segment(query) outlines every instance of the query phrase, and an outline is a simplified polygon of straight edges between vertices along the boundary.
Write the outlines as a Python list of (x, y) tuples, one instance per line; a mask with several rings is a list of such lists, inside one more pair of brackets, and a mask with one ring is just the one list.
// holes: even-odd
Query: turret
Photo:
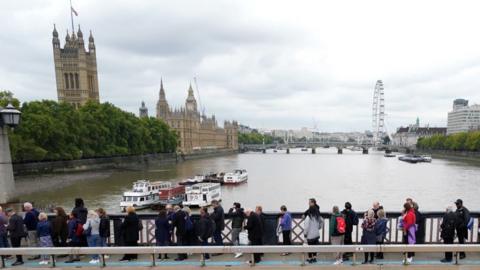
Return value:
[(78, 27), (77, 37), (78, 35), (78, 42), (80, 46), (81, 44), (81, 47), (85, 47), (84, 46), (83, 34), (81, 30), (80, 25)]
[(186, 100), (186, 110), (189, 111), (193, 112), (197, 112), (197, 105), (196, 100), (194, 96), (193, 89), (191, 85), (190, 83), (188, 91), (188, 96)]
[(89, 51), (90, 53), (95, 52), (95, 47), (93, 35), (91, 30), (90, 29), (89, 42), (89, 47), (88, 45)]
[(52, 34), (53, 38), (52, 39), (52, 43), (54, 48), (60, 48), (60, 42), (58, 36), (58, 32), (57, 32), (55, 24), (54, 23), (54, 28)]
[(71, 41), (70, 36), (67, 28), (67, 33), (65, 39), (65, 40), (67, 44), (70, 43), (70, 39)]

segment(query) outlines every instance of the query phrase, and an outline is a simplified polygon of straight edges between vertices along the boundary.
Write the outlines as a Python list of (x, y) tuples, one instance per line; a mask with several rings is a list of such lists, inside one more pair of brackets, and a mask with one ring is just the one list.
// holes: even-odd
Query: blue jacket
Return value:
[(37, 223), (37, 227), (36, 228), (38, 237), (52, 236), (51, 235), (51, 226), (49, 221), (41, 221)]
[(292, 228), (292, 218), (290, 213), (286, 211), (281, 219), (280, 226), (283, 232), (284, 231), (290, 231)]
[(155, 220), (155, 227), (156, 225), (155, 232), (155, 236), (157, 243), (157, 245), (161, 243), (166, 243), (167, 245), (169, 240), (170, 242), (171, 237), (170, 233), (171, 229), (171, 227), (169, 223), (168, 218), (164, 218), (158, 217)]
[(68, 239), (71, 239), (71, 242), (74, 243), (79, 243), (80, 241), (80, 240), (76, 234), (77, 224), (78, 226), (79, 222), (76, 218), (71, 218), (73, 219), (69, 219), (68, 224)]
[(35, 231), (37, 228), (39, 212), (35, 209), (34, 208), (30, 211), (26, 212), (24, 219), (24, 223), (28, 231)]
[(387, 226), (388, 220), (386, 219), (379, 219), (376, 221), (375, 228), (375, 234), (380, 237), (382, 237), (384, 238), (388, 232), (388, 228)]

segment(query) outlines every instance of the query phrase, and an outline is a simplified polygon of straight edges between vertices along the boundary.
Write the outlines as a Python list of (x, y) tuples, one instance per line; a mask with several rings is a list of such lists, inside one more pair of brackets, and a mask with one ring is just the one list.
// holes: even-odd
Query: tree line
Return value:
[[(157, 153), (170, 153), (176, 151), (177, 141), (177, 136), (175, 131), (162, 121), (152, 117), (148, 118), (140, 118), (131, 113), (123, 111), (109, 103), (102, 103), (90, 102), (77, 109), (66, 103), (47, 100), (22, 103), (20, 109), (22, 113), (20, 125), (14, 129), (9, 130), (9, 135), (12, 158), (14, 162), (67, 160), (87, 158), (105, 157)], [(19, 107), (19, 102), (8, 92), (0, 92), (0, 105), (5, 106), (7, 98)]]
[(284, 142), (283, 138), (276, 137), (270, 136), (272, 135), (261, 134), (257, 132), (253, 131), (255, 132), (247, 133), (239, 133), (238, 136), (238, 143), (241, 144), (264, 144), (262, 143), (268, 144), (277, 143), (282, 143)]
[(417, 148), (421, 149), (436, 150), (466, 151), (480, 151), (480, 131), (473, 131), (471, 132), (467, 132), (457, 133), (449, 135), (436, 135), (429, 137), (423, 137), (418, 139), (417, 144)]

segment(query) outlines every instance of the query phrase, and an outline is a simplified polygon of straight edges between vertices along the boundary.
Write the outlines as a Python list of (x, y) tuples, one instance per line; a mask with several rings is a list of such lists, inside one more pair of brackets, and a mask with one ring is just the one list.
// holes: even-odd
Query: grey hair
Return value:
[(27, 208), (33, 208), (33, 205), (29, 202), (25, 202), (23, 206), (24, 206), (25, 210)]
[(453, 207), (451, 206), (447, 206), (446, 211), (448, 213), (453, 212)]

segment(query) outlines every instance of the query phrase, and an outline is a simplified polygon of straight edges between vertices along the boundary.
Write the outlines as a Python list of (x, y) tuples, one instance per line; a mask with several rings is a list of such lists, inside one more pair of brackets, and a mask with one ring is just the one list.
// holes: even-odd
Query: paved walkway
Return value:
[[(374, 264), (364, 265), (360, 265), (363, 260), (363, 254), (358, 254), (357, 264), (354, 269), (480, 269), (480, 254), (467, 254), (467, 258), (460, 261), (460, 265), (448, 264), (441, 264), (442, 254), (418, 254), (412, 264), (406, 267), (402, 264), (402, 258), (400, 254), (386, 254), (385, 260), (377, 260)], [(299, 255), (292, 254), (288, 256), (270, 255), (264, 256), (263, 261), (256, 265), (255, 268), (268, 269), (298, 269), (301, 265), (301, 259)], [(233, 255), (222, 255), (213, 257), (208, 261), (203, 269), (211, 269), (250, 268), (246, 261), (251, 257), (246, 255), (238, 259), (233, 258)], [(107, 269), (115, 268), (118, 269), (140, 269), (144, 268), (153, 269), (151, 256), (142, 255), (138, 260), (129, 262), (119, 262), (120, 256), (114, 256), (106, 260)], [(173, 260), (173, 255), (170, 260), (162, 261), (156, 259), (156, 265), (155, 269), (201, 269), (200, 257), (197, 255), (193, 255), (187, 260), (179, 262)], [(334, 261), (332, 256), (320, 255), (317, 264), (307, 264), (306, 268), (338, 269), (347, 268), (353, 268), (352, 261), (347, 261), (341, 266), (333, 266)], [(81, 262), (69, 264), (65, 263), (66, 258), (58, 259), (56, 265), (57, 269), (70, 269), (74, 268), (91, 269), (98, 269), (101, 265), (95, 265), (89, 264), (90, 257), (84, 256)], [(15, 260), (10, 258), (7, 262), (7, 269), (50, 269), (51, 265), (46, 266), (38, 264), (38, 261), (29, 261), (25, 259), (25, 264), (21, 266), (11, 267), (11, 263)]]

